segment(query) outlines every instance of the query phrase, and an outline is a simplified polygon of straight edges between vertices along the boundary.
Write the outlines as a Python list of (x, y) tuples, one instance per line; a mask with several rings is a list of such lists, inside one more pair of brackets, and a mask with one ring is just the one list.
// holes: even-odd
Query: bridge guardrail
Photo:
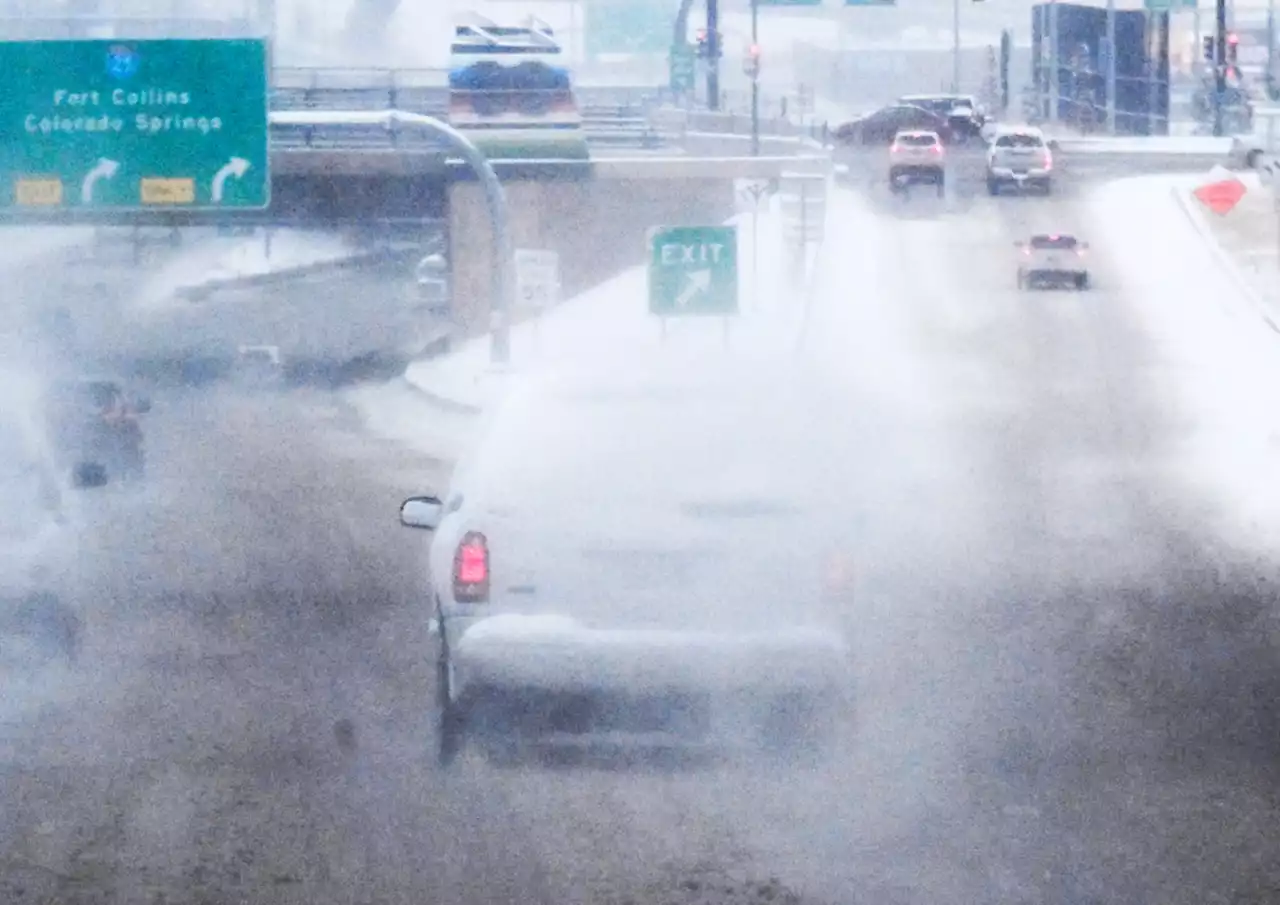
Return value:
[[(683, 109), (672, 107), (665, 107), (652, 112), (649, 118), (656, 128), (669, 135), (678, 143), (685, 143), (689, 135), (729, 135), (746, 138), (752, 134), (752, 117), (740, 113)], [(827, 144), (828, 132), (825, 123), (816, 120), (797, 122), (786, 118), (762, 116), (759, 121), (759, 134), (762, 141), (777, 143), (804, 143), (816, 148)]]
[[(375, 110), (398, 109), (446, 118), (448, 111), (447, 68), (399, 69), (363, 68), (342, 69), (290, 67), (275, 70), (272, 107), (278, 110)], [(591, 144), (652, 149), (671, 144), (688, 144), (690, 136), (750, 135), (750, 115), (734, 109), (729, 112), (680, 109), (664, 105), (670, 93), (663, 87), (575, 86), (588, 140)], [(409, 148), (427, 150), (440, 146), (417, 130), (403, 132), (378, 126), (289, 126), (273, 126), (273, 136), (283, 147), (348, 148)], [(760, 118), (761, 139), (803, 141), (813, 146), (825, 145), (824, 123), (799, 122), (771, 113)]]
[[(346, 69), (285, 67), (273, 70), (273, 103), (332, 109), (371, 109), (410, 108), (402, 105), (415, 99), (427, 103), (446, 104), (448, 96), (448, 70), (438, 68), (404, 69), (354, 68)], [(574, 84), (574, 93), (583, 106), (623, 106), (643, 109), (653, 104), (663, 90), (656, 87), (625, 85), (619, 86)], [(347, 103), (377, 104), (377, 106), (346, 107)]]
[[(274, 110), (343, 110), (376, 111), (396, 109), (444, 118), (448, 115), (447, 69), (311, 69), (287, 68), (275, 70), (271, 104)], [(661, 147), (667, 138), (645, 119), (651, 105), (642, 89), (589, 88), (575, 89), (589, 143), (645, 149)], [(408, 146), (422, 150), (435, 144), (417, 132), (403, 141), (394, 132), (326, 126), (273, 129), (273, 135), (285, 147), (363, 148)], [(512, 91), (511, 106), (543, 92)]]
[[(426, 153), (444, 152), (447, 146), (419, 129), (407, 129), (395, 125), (341, 124), (307, 125), (273, 122), (271, 126), (271, 140), (276, 147), (291, 150), (307, 149), (322, 150), (399, 150)], [(589, 145), (634, 148), (649, 150), (663, 147), (670, 140), (643, 119), (631, 120), (584, 120), (584, 130)]]

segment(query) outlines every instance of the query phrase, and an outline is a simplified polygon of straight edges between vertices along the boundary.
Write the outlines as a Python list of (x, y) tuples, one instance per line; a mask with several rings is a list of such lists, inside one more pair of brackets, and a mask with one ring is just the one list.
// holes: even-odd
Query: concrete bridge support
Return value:
[[(699, 176), (683, 178), (616, 178), (561, 182), (519, 181), (505, 184), (511, 217), (510, 229), (513, 248), (554, 250), (560, 255), (562, 294), (565, 298), (584, 291), (645, 260), (647, 231), (652, 226), (716, 224), (730, 217), (734, 212), (733, 178)], [(449, 188), (449, 235), (454, 309), (461, 328), (468, 334), (480, 334), (488, 328), (490, 311), (490, 270), (494, 265), (492, 235), (480, 184), (460, 181)]]

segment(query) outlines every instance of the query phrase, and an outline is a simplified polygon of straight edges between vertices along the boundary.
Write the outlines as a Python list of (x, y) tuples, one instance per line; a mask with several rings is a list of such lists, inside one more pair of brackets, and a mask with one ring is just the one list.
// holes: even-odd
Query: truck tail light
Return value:
[(490, 586), (490, 564), (487, 540), (484, 534), (477, 532), (468, 532), (462, 539), (455, 553), (453, 564), (453, 596), (456, 601), (464, 603), (483, 603), (488, 601)]
[(1053, 161), (1052, 154), (1046, 150), (1043, 155), (1043, 168), (1050, 171), (1053, 167)]
[(901, 152), (902, 146), (895, 141), (889, 148), (891, 154), (895, 154)]

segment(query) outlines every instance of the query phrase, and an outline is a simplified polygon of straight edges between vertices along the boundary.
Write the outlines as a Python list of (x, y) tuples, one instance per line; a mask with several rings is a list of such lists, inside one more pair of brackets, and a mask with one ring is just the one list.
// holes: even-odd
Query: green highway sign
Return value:
[(732, 315), (738, 312), (737, 230), (735, 226), (656, 227), (649, 233), (649, 311), (661, 316), (700, 315)]
[(672, 45), (669, 52), (669, 65), (670, 85), (671, 91), (682, 92), (690, 92), (694, 90), (696, 78), (696, 55), (693, 47), (687, 43)]
[(789, 6), (793, 5), (798, 6), (818, 6), (822, 5), (823, 0), (758, 0), (759, 6)]
[(0, 102), (0, 208), (183, 209), (266, 208), (269, 204), (269, 59), (266, 39), (184, 39), (180, 40), (68, 40), (0, 42), (0, 68), (9, 73)]
[(587, 55), (593, 58), (608, 54), (662, 54), (668, 50), (673, 37), (675, 17), (674, 7), (662, 0), (585, 0), (584, 45)]
[(1197, 5), (1197, 0), (1144, 0), (1144, 8), (1149, 11), (1168, 11), (1178, 9), (1195, 9)]

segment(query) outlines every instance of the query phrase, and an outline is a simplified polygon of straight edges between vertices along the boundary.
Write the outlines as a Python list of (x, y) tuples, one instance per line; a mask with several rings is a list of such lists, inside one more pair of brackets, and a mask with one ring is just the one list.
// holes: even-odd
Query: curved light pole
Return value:
[(694, 0), (681, 0), (673, 27), (673, 46), (682, 45), (688, 40), (688, 19)]
[(389, 128), (397, 124), (412, 126), (442, 140), (472, 168), (483, 186), (494, 242), (495, 265), (491, 272), (490, 324), (491, 330), (490, 358), (493, 364), (506, 364), (510, 358), (509, 313), (509, 294), (513, 281), (510, 273), (513, 263), (508, 226), (508, 211), (504, 191), (497, 175), (482, 152), (463, 134), (446, 123), (428, 115), (396, 110), (370, 111), (334, 111), (292, 110), (270, 112), (270, 122), (291, 125), (382, 125)]

